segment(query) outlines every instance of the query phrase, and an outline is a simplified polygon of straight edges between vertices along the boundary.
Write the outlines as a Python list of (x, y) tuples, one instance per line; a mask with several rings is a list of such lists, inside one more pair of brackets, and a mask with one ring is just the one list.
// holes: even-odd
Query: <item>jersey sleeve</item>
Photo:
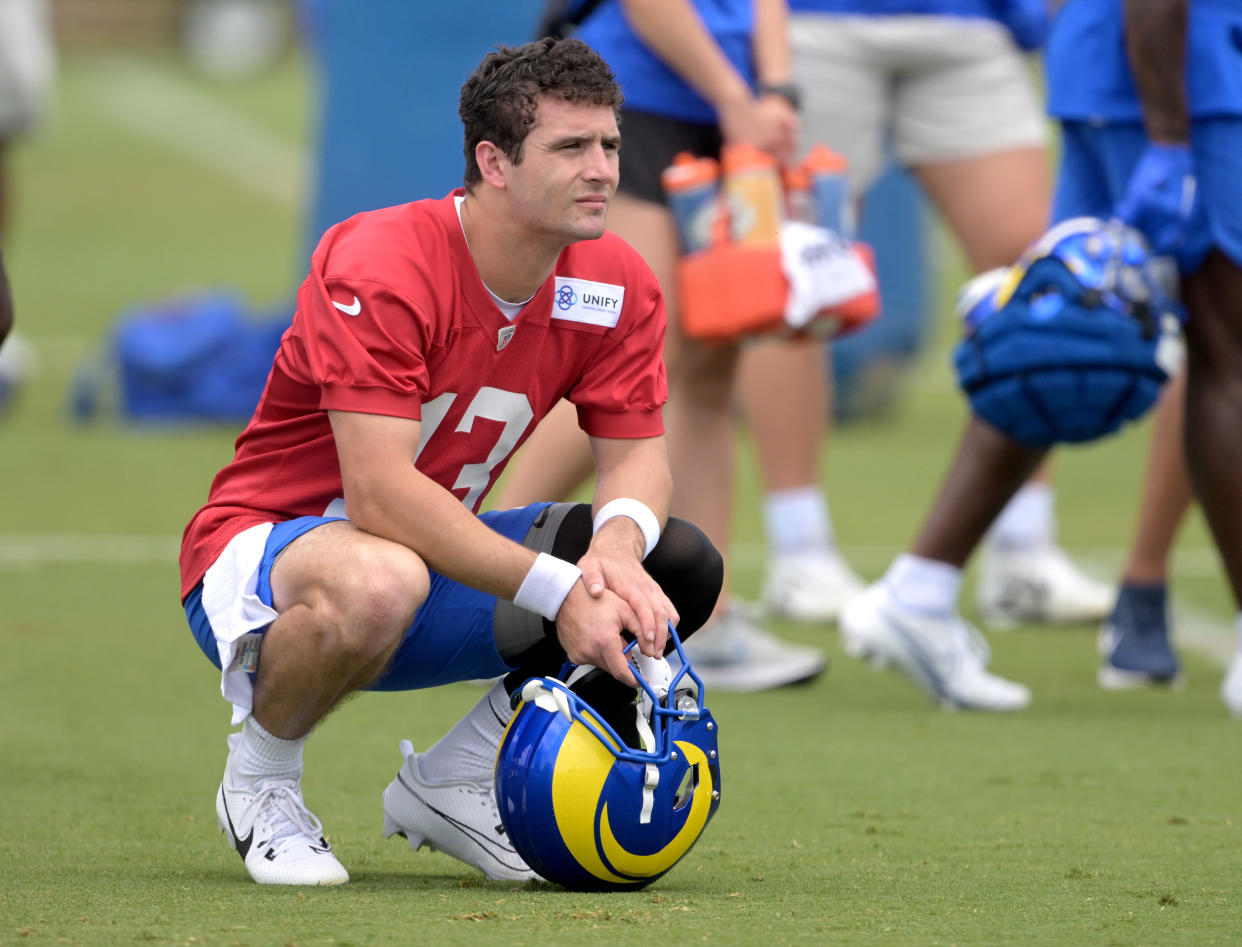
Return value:
[(639, 293), (633, 317), (626, 320), (627, 330), (617, 336), (609, 336), (579, 382), (569, 392), (569, 400), (576, 405), (580, 427), (589, 435), (608, 438), (642, 438), (660, 436), (663, 432), (662, 408), (667, 398), (667, 381), (662, 353), (665, 330), (665, 312), (662, 293), (648, 273)]
[(327, 277), (313, 271), (300, 289), (293, 336), (299, 344), (305, 381), (320, 388), (320, 409), (377, 414), (421, 420), (421, 406), (428, 392), (429, 380), (426, 354), (432, 327), (412, 303), (382, 282), (369, 279)]

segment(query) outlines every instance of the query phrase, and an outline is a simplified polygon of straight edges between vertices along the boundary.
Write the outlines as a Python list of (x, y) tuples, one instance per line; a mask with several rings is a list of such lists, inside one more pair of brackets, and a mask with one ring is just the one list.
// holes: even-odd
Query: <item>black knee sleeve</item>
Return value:
[[(707, 622), (720, 592), (723, 580), (723, 558), (703, 532), (685, 520), (670, 517), (656, 546), (643, 562), (646, 569), (668, 596), (679, 613), (678, 635), (684, 639)], [(503, 600), (498, 600), (494, 619), (497, 647), (507, 662), (518, 661), (518, 667), (506, 677), (505, 686), (511, 694), (529, 677), (557, 675), (566, 659), (556, 637), (555, 624)], [(561, 503), (551, 505), (535, 519), (523, 542), (526, 547), (575, 563), (587, 550), (594, 532), (590, 505)]]

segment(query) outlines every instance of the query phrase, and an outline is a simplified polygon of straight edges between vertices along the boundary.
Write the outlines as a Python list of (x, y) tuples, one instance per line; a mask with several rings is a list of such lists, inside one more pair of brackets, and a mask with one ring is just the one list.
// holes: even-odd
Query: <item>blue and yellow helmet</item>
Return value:
[[(566, 684), (555, 678), (532, 678), (522, 686), (519, 703), (502, 739), (497, 758), (495, 788), (502, 821), (515, 849), (542, 878), (574, 890), (625, 890), (642, 888), (670, 870), (693, 846), (720, 804), (720, 777), (716, 723), (704, 705), (702, 682), (690, 667), (675, 632), (670, 633), (682, 665), (675, 672), (662, 659), (663, 674), (634, 670), (641, 687), (637, 708), (641, 748), (626, 745), (613, 727)], [(641, 666), (651, 659), (633, 661)]]
[(1112, 432), (1146, 412), (1156, 400), (1162, 384), (1178, 370), (1182, 354), (1181, 325), (1186, 315), (1175, 295), (1169, 261), (1153, 257), (1142, 235), (1119, 221), (1080, 216), (1058, 224), (1031, 245), (1013, 267), (990, 271), (970, 281), (959, 294), (957, 306), (966, 335), (953, 354), (958, 380), (976, 414), (1016, 440), (1032, 446), (1089, 441)]

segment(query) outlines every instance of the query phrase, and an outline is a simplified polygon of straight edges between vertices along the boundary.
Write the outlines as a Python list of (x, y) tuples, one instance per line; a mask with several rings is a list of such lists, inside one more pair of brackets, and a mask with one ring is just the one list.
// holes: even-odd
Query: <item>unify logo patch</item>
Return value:
[(573, 278), (557, 276), (551, 318), (612, 328), (617, 325), (623, 303), (625, 288), (617, 285)]

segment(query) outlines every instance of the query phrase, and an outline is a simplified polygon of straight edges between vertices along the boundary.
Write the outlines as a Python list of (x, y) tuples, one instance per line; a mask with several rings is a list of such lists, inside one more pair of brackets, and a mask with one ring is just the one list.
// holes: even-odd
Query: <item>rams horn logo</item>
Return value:
[(523, 684), (520, 703), (501, 741), (496, 770), (496, 790), (502, 821), (515, 848), (541, 877), (575, 890), (633, 890), (650, 883), (671, 869), (696, 842), (719, 805), (720, 787), (716, 724), (702, 702), (702, 684), (685, 661), (667, 686), (655, 690), (643, 674), (635, 672), (652, 706), (644, 750), (627, 746), (605, 720), (565, 684), (553, 678), (534, 678)]

